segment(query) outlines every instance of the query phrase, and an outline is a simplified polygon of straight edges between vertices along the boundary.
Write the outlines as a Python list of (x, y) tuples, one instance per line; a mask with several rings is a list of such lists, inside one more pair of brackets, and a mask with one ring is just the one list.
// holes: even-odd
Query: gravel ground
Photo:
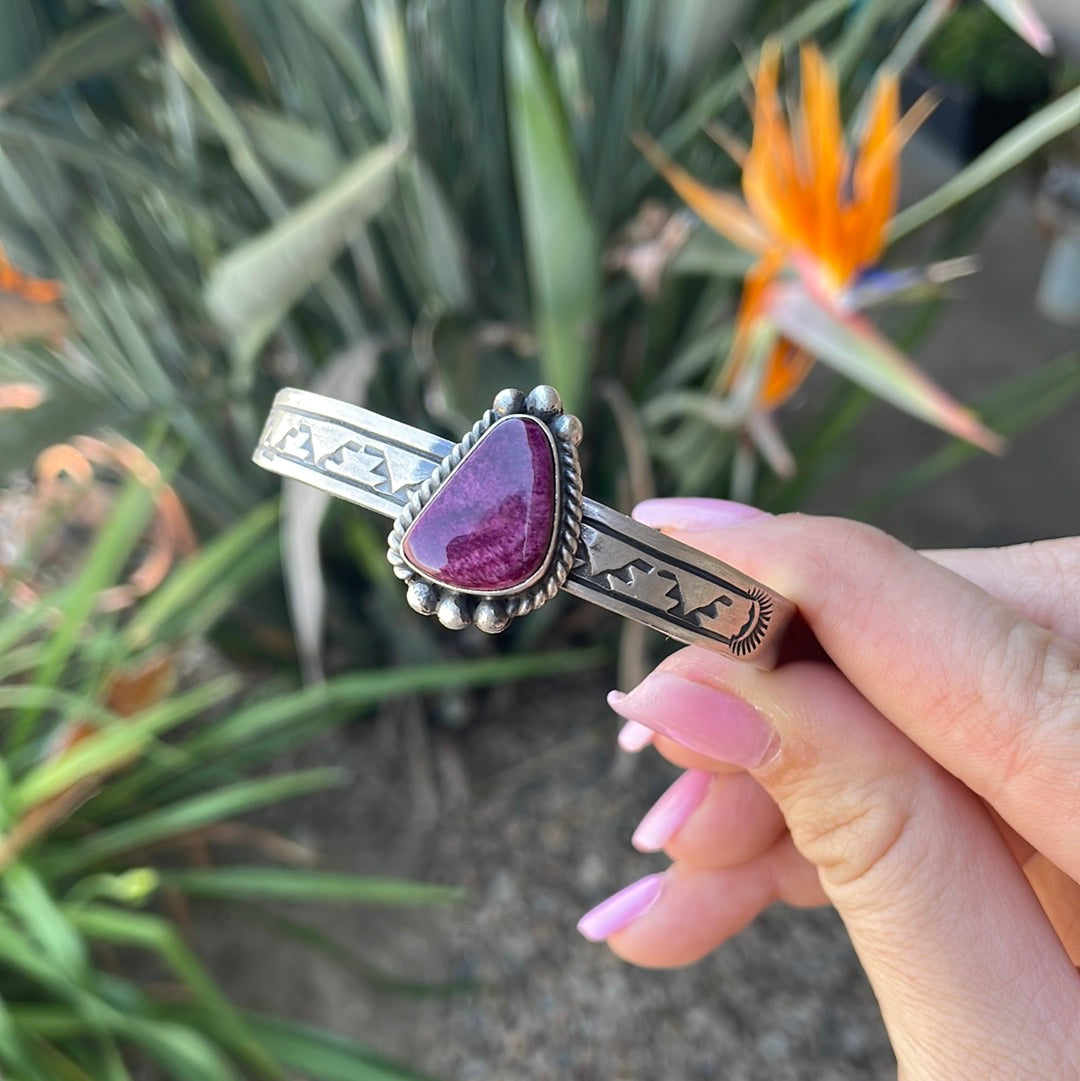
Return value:
[(634, 853), (627, 841), (638, 820), (675, 774), (650, 751), (634, 762), (613, 751), (616, 722), (603, 703), (608, 677), (599, 674), (564, 685), (531, 685), (491, 699), (462, 733), (432, 731), (400, 711), (344, 731), (305, 753), (304, 763), (331, 760), (345, 766), (356, 780), (347, 793), (306, 801), (297, 818), (277, 812), (270, 824), (302, 843), (316, 843), (329, 866), (407, 874), (465, 887), (466, 902), (442, 911), (361, 913), (347, 908), (327, 922), (325, 911), (305, 914), (367, 963), (409, 979), (468, 983), (471, 991), (422, 999), (374, 994), (353, 973), (305, 954), (284, 940), (267, 952), (265, 939), (245, 933), (244, 918), (204, 909), (205, 946), (246, 1004), (329, 1025), (440, 1078), (462, 1081), (695, 1081), (708, 1078), (836, 1081), (889, 1075), (893, 1062), (872, 995), (835, 914), (773, 907), (741, 935), (699, 965), (676, 972), (639, 971), (579, 937), (573, 925), (584, 910), (620, 886), (663, 865), (663, 859)]

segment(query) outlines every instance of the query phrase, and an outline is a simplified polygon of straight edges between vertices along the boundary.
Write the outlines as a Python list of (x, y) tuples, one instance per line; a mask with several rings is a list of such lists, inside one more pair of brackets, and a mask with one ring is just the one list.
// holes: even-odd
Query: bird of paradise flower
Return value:
[(0, 291), (14, 295), (34, 304), (48, 304), (58, 301), (64, 293), (60, 283), (52, 280), (35, 278), (19, 270), (8, 261), (4, 248), (0, 244)]
[(723, 389), (739, 406), (743, 429), (777, 471), (789, 472), (795, 467), (771, 416), (802, 385), (816, 357), (901, 408), (987, 450), (999, 452), (1002, 440), (905, 358), (862, 314), (862, 308), (926, 280), (921, 273), (874, 270), (885, 248), (897, 198), (900, 150), (933, 106), (925, 98), (901, 117), (897, 75), (882, 72), (869, 93), (859, 133), (849, 146), (844, 134), (836, 75), (815, 45), (803, 46), (800, 59), (801, 96), (786, 109), (779, 94), (780, 48), (773, 42), (765, 42), (754, 76), (753, 131), (750, 148), (733, 150), (742, 166), (742, 195), (710, 189), (668, 159), (658, 146), (639, 135), (637, 145), (702, 221), (756, 258), (744, 281)]

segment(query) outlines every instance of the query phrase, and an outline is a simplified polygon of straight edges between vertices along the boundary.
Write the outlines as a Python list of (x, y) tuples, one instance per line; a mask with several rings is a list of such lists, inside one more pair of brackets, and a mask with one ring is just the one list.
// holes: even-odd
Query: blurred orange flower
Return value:
[[(875, 263), (885, 246), (887, 226), (896, 204), (901, 147), (929, 110), (923, 101), (900, 120), (898, 80), (892, 73), (882, 74), (873, 89), (860, 142), (849, 152), (844, 140), (836, 76), (816, 46), (808, 44), (801, 49), (801, 100), (787, 117), (778, 90), (780, 54), (775, 42), (765, 42), (754, 80), (753, 141), (742, 162), (743, 202), (735, 196), (707, 188), (670, 161), (653, 144), (643, 143), (643, 150), (687, 204), (710, 226), (760, 257), (748, 273), (736, 323), (736, 336), (727, 373), (729, 390), (742, 376), (749, 345), (748, 331), (763, 314), (767, 288), (786, 267), (796, 267), (813, 293), (836, 303), (861, 270)], [(784, 403), (803, 382), (813, 362), (807, 352), (782, 339), (776, 343), (764, 374), (758, 404), (769, 411)]]
[[(836, 75), (815, 45), (804, 45), (800, 55), (801, 91), (799, 100), (786, 109), (778, 91), (780, 52), (775, 42), (765, 42), (754, 77), (753, 132), (751, 147), (741, 154), (743, 196), (708, 188), (667, 158), (657, 145), (639, 138), (642, 151), (701, 220), (758, 258), (746, 275), (724, 389), (731, 392), (748, 389), (753, 397), (750, 407), (759, 418), (783, 404), (804, 381), (813, 363), (811, 351), (857, 378), (859, 370), (880, 395), (895, 387), (892, 400), (942, 427), (989, 449), (997, 448), (1000, 440), (907, 363), (856, 314), (855, 288), (884, 252), (898, 193), (900, 152), (933, 105), (925, 97), (901, 117), (897, 75), (887, 71), (879, 75), (867, 98), (858, 135), (852, 146), (845, 141)], [(799, 345), (789, 331), (795, 309), (803, 317), (811, 300), (824, 321)], [(755, 353), (756, 333), (766, 322), (785, 327), (763, 362)]]
[(33, 278), (19, 270), (8, 261), (4, 248), (0, 244), (0, 291), (15, 295), (32, 303), (49, 304), (59, 300), (63, 292), (61, 284), (53, 280)]

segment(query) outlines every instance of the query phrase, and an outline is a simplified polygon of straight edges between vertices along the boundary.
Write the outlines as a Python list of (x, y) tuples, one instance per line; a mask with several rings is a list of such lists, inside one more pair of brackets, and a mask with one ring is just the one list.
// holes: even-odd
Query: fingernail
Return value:
[[(617, 737), (617, 743), (620, 749), (629, 753), (639, 753), (652, 743), (654, 734), (650, 728), (628, 720), (621, 728)], [(625, 697), (625, 693), (618, 690), (613, 690), (608, 693), (607, 701), (614, 711), (616, 703)]]
[(728, 500), (690, 497), (651, 499), (641, 502), (633, 509), (632, 516), (641, 523), (662, 530), (676, 530), (697, 531), (729, 527), (771, 516), (766, 512), (746, 504)]
[(624, 751), (631, 753), (638, 753), (652, 744), (655, 734), (650, 728), (635, 721), (627, 721), (620, 730), (617, 739), (618, 746)]
[(779, 745), (776, 734), (767, 720), (758, 710), (734, 695), (716, 688), (687, 680), (671, 672), (658, 668), (624, 697), (610, 703), (614, 711), (626, 719), (638, 722), (692, 750), (732, 765), (750, 768), (761, 766), (774, 755)]
[(644, 914), (655, 904), (663, 888), (664, 874), (658, 873), (640, 879), (603, 901), (583, 916), (577, 924), (578, 931), (587, 939), (594, 942), (600, 942), (626, 927)]
[[(633, 721), (628, 721), (621, 728), (617, 738), (618, 746), (623, 750), (630, 753), (638, 753), (653, 742), (654, 732), (646, 726)], [(607, 700), (609, 705), (614, 710), (617, 703), (627, 696), (623, 691), (613, 690), (608, 693)]]
[(703, 770), (691, 769), (683, 773), (667, 790), (647, 813), (632, 836), (632, 845), (641, 852), (659, 852), (677, 832), (702, 802), (712, 782), (713, 774)]

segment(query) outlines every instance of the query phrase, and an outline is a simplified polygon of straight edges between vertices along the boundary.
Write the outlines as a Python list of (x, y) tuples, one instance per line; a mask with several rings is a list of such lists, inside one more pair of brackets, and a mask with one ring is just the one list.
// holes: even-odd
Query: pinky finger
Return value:
[(593, 941), (606, 940), (617, 956), (641, 966), (659, 968), (677, 967), (697, 961), (747, 926), (757, 915), (777, 899), (800, 907), (820, 904), (823, 897), (815, 868), (803, 860), (786, 833), (773, 847), (755, 859), (737, 867), (703, 871), (677, 862), (665, 873), (644, 878), (599, 905), (582, 918), (578, 926), (582, 934)]

